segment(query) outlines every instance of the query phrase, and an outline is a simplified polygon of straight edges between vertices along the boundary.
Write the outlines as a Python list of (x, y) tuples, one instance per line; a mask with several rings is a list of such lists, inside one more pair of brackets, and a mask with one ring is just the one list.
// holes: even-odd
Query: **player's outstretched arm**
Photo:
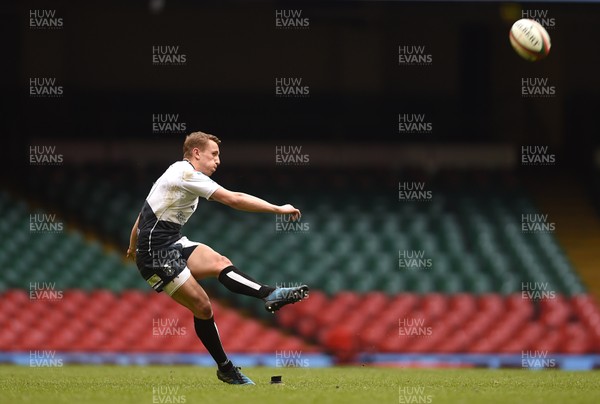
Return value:
[(136, 245), (137, 241), (137, 233), (139, 222), (139, 216), (140, 218), (139, 214), (133, 226), (132, 231), (131, 229), (129, 248), (128, 246), (126, 257), (130, 257), (135, 258)]
[(290, 204), (282, 205), (275, 205), (257, 197), (247, 194), (239, 192), (233, 192), (221, 187), (213, 193), (210, 199), (215, 200), (235, 209), (250, 212), (258, 212), (282, 214), (290, 214), (293, 221), (301, 217), (301, 212)]

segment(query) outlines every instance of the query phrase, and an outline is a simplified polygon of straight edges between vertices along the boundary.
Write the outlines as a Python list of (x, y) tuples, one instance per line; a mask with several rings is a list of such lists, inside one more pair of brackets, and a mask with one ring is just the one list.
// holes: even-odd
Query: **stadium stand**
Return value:
[[(217, 204), (199, 208), (186, 227), (186, 235), (193, 240), (204, 240), (265, 283), (308, 283), (313, 289), (308, 300), (280, 311), (267, 326), (255, 318), (273, 318), (254, 300), (231, 294), (217, 284), (207, 282), (211, 295), (226, 299), (235, 307), (250, 307), (251, 318), (216, 303), (217, 320), (226, 346), (230, 352), (267, 352), (279, 349), (326, 350), (342, 361), (352, 360), (359, 352), (466, 353), (514, 353), (529, 349), (574, 354), (600, 352), (600, 309), (583, 285), (552, 232), (522, 232), (522, 214), (537, 214), (536, 206), (510, 172), (444, 172), (427, 180), (433, 197), (421, 202), (398, 200), (398, 178), (370, 173), (351, 176), (334, 172), (275, 176), (259, 172), (241, 175), (226, 170), (221, 178), (224, 184), (277, 201), (292, 201), (303, 210), (307, 231), (280, 232), (272, 216), (238, 213)], [(19, 310), (18, 320), (1, 324), (0, 352), (44, 348), (69, 351), (203, 351), (194, 334), (155, 338), (149, 333), (153, 319), (181, 318), (192, 331), (189, 315), (165, 296), (150, 292), (132, 264), (123, 260), (122, 252), (106, 247), (106, 241), (124, 251), (132, 223), (156, 173), (138, 174), (133, 186), (117, 169), (107, 173), (93, 167), (84, 170), (65, 167), (50, 173), (52, 181), (32, 177), (30, 187), (37, 192), (29, 198), (37, 208), (5, 193), (0, 193), (0, 210), (6, 219), (0, 222), (0, 264), (11, 269), (0, 278), (0, 310), (8, 314)], [(32, 215), (56, 212), (59, 220), (76, 224), (56, 232), (35, 232), (30, 228)], [(65, 297), (42, 306), (28, 295), (33, 284), (51, 280)], [(421, 181), (423, 172), (400, 172), (403, 181)], [(90, 232), (100, 237), (100, 241), (81, 236)], [(418, 265), (406, 264), (411, 257), (417, 258)], [(329, 187), (318, 186), (315, 176)], [(143, 300), (145, 310), (135, 310)], [(245, 338), (229, 338), (230, 333)]]
[[(68, 289), (57, 298), (40, 300), (31, 298), (30, 292), (22, 289), (13, 289), (3, 292), (0, 307), (6, 315), (0, 322), (3, 331), (0, 338), (0, 351), (24, 351), (44, 349), (62, 352), (174, 352), (207, 353), (195, 334), (192, 318), (188, 311), (164, 295), (133, 290), (116, 293), (103, 289), (88, 291), (77, 289)], [(316, 348), (297, 337), (283, 334), (280, 330), (265, 325), (254, 319), (242, 316), (235, 310), (213, 301), (213, 308), (224, 344), (230, 352), (258, 353), (279, 350), (301, 350), (308, 353), (315, 352)]]
[[(191, 240), (210, 240), (209, 244), (243, 266), (257, 278), (273, 284), (283, 281), (310, 283), (329, 293), (351, 290), (365, 292), (375, 289), (392, 294), (401, 292), (486, 293), (497, 292), (505, 294), (521, 291), (522, 283), (544, 282), (549, 290), (570, 295), (583, 292), (584, 288), (552, 233), (522, 231), (522, 215), (538, 213), (532, 202), (508, 173), (480, 173), (461, 175), (450, 173), (434, 183), (431, 200), (421, 203), (398, 200), (397, 183), (384, 190), (365, 183), (355, 192), (341, 191), (335, 187), (307, 193), (293, 190), (284, 197), (304, 209), (303, 219), (309, 226), (307, 231), (291, 232), (277, 231), (275, 220), (264, 215), (248, 215), (219, 206), (199, 207), (184, 231)], [(148, 178), (132, 190), (123, 180), (112, 183), (113, 179), (89, 181), (92, 170), (73, 170), (63, 178), (77, 178), (56, 186), (40, 180), (31, 186), (61, 212), (68, 212), (67, 217), (81, 222), (122, 246), (127, 246), (130, 229), (151, 182)], [(243, 187), (269, 199), (281, 199), (258, 174)], [(401, 258), (410, 258), (414, 253), (432, 261), (427, 269), (410, 260), (401, 268)], [(228, 178), (224, 183), (237, 185), (240, 179)], [(332, 174), (328, 181), (334, 185), (338, 179)], [(290, 181), (302, 183), (300, 174)], [(121, 277), (120, 268), (115, 266), (113, 271)]]

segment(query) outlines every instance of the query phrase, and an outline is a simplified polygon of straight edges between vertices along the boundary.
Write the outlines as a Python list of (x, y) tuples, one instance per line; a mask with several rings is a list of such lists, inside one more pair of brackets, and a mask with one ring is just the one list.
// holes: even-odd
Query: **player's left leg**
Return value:
[(194, 315), (194, 327), (197, 335), (210, 354), (218, 365), (217, 377), (224, 382), (231, 384), (253, 384), (255, 383), (242, 373), (239, 368), (234, 366), (227, 356), (223, 348), (217, 326), (215, 322), (209, 298), (204, 290), (192, 276), (188, 268), (185, 268), (181, 275), (176, 278), (164, 287), (164, 291), (169, 295), (177, 302), (190, 310)]

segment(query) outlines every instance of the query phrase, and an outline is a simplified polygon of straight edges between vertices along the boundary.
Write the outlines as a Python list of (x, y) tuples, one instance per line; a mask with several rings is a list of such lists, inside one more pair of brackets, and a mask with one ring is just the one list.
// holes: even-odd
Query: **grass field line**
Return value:
[[(236, 400), (243, 403), (407, 403), (600, 403), (600, 371), (572, 372), (553, 370), (538, 371), (524, 370), (454, 369), (403, 369), (360, 367), (311, 368), (246, 368), (242, 371), (256, 382), (257, 386), (233, 386), (224, 384), (217, 379), (213, 368), (185, 366), (115, 366), (66, 365), (61, 367), (34, 368), (22, 366), (2, 365), (0, 369), (0, 403), (100, 403), (104, 404), (155, 403), (232, 403)], [(282, 375), (283, 385), (270, 384), (270, 378), (275, 375)]]

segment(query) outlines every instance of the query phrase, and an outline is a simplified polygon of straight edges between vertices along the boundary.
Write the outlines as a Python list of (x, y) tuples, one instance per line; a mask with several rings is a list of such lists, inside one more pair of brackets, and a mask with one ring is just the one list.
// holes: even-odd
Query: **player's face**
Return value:
[(211, 176), (216, 170), (220, 163), (220, 159), (219, 156), (220, 152), (218, 144), (211, 140), (210, 140), (204, 150), (198, 150), (197, 158), (199, 165), (199, 171), (208, 176)]

